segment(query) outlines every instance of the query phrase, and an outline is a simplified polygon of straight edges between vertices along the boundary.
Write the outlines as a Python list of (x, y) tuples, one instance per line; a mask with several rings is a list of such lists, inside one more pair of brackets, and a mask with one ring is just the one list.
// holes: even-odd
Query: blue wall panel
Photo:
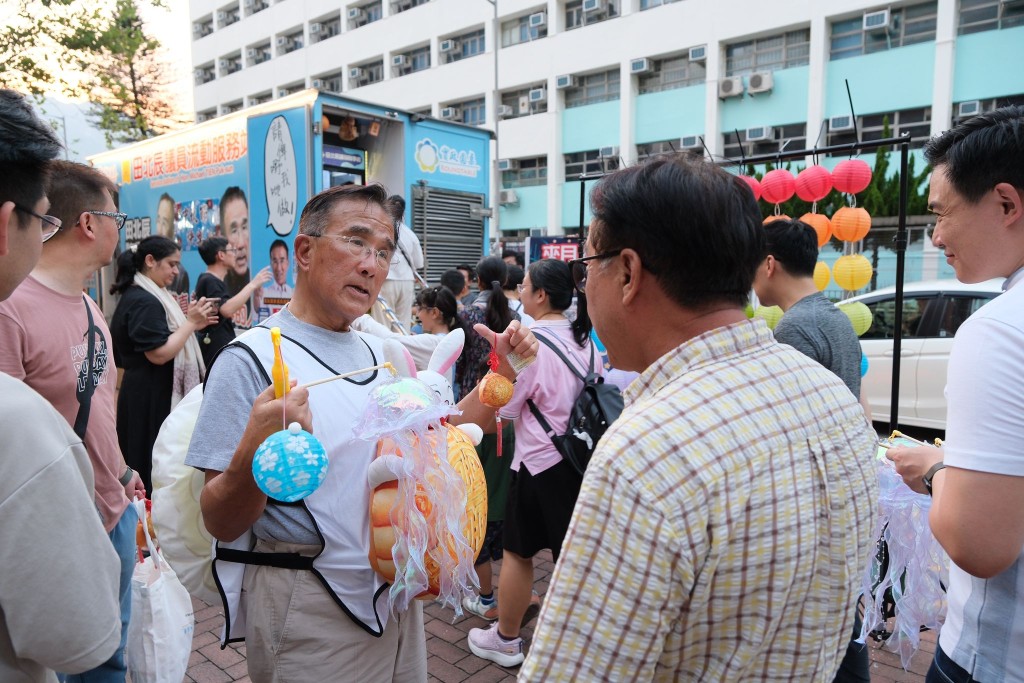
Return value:
[(1024, 71), (1021, 67), (1024, 63), (1024, 26), (1008, 29), (982, 32), (958, 37), (956, 44), (956, 60), (954, 72), (953, 102), (977, 99), (983, 99), (1024, 93)]
[(519, 203), (515, 205), (508, 205), (500, 207), (500, 218), (499, 225), (502, 230), (527, 229), (542, 229), (547, 227), (547, 186), (513, 187), (519, 198)]
[(676, 139), (688, 135), (703, 135), (705, 130), (705, 99), (706, 85), (702, 84), (693, 86), (640, 95), (636, 99), (635, 126), (635, 139), (637, 144)]
[(567, 153), (594, 150), (603, 146), (618, 145), (620, 138), (620, 100), (615, 100), (601, 103), (566, 109), (562, 117), (562, 152)]
[(932, 101), (935, 43), (930, 42), (829, 62), (826, 69), (825, 102), (825, 117), (849, 114), (850, 109), (845, 82), (848, 78), (855, 112), (860, 115), (930, 106)]
[[(743, 96), (730, 98), (722, 101), (721, 110), (721, 131), (729, 131), (765, 125), (771, 126), (803, 122), (807, 119), (809, 67), (803, 66), (773, 72), (773, 90), (769, 93), (751, 95), (745, 92)], [(746, 83), (748, 77), (744, 77)]]

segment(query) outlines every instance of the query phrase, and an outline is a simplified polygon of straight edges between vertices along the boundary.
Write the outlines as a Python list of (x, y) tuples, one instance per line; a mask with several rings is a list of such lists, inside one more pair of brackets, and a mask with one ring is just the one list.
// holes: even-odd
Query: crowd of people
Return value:
[[(848, 320), (813, 287), (816, 234), (797, 220), (763, 223), (749, 187), (720, 167), (692, 156), (662, 156), (607, 175), (595, 186), (582, 259), (524, 262), (511, 252), (449, 270), (434, 286), (417, 282), (423, 254), (403, 221), (404, 201), (376, 184), (328, 188), (305, 203), (294, 242), (271, 245), (272, 267), (250, 278), (245, 193), (226, 193), (219, 206), (223, 231), (197, 245), (206, 267), (184, 309), (172, 292), (180, 283), (181, 244), (167, 234), (152, 235), (119, 256), (112, 324), (81, 288), (88, 275), (113, 261), (124, 221), (112, 182), (89, 166), (58, 160), (60, 144), (22, 96), (0, 89), (0, 155), (8, 171), (0, 180), (0, 420), (7, 438), (0, 464), (0, 519), (9, 542), (0, 577), (0, 680), (125, 680), (125, 641), (137, 520), (129, 500), (149, 494), (152, 444), (164, 418), (190, 389), (205, 380), (205, 394), (185, 463), (206, 473), (200, 503), (206, 527), (218, 542), (214, 567), (225, 600), (226, 640), (244, 640), (251, 680), (425, 681), (428, 675), (422, 602), (396, 613), (387, 610), (386, 584), (369, 566), (367, 473), (375, 446), (351, 436), (356, 416), (382, 381), (386, 342), (398, 339), (419, 364), (446, 334), (461, 329), (466, 343), (450, 377), (459, 406), (451, 422), (478, 424), (486, 435), (477, 447), (488, 491), (487, 527), (475, 568), (480, 589), (463, 601), (464, 610), (493, 623), (468, 632), (468, 647), (479, 657), (519, 670), (519, 680), (869, 681), (857, 610), (863, 569), (875, 550), (877, 509), (876, 435), (859, 402), (860, 349)], [(949, 417), (946, 447), (887, 451), (909, 487), (932, 495), (931, 528), (951, 559), (948, 613), (928, 682), (1024, 680), (1024, 570), (1023, 466), (1018, 453), (1024, 430), (1024, 216), (1024, 107), (1008, 107), (983, 114), (930, 141), (925, 152), (934, 169), (928, 206), (937, 217), (933, 239), (965, 283), (1006, 276), (1006, 292), (962, 325), (954, 343), (948, 378)], [(282, 418), (318, 435), (331, 460), (344, 460), (301, 505), (282, 504), (264, 495), (251, 474), (256, 447), (280, 428)], [(550, 435), (563, 432), (599, 339), (615, 371), (635, 373), (625, 390), (625, 409), (600, 440), (583, 476), (564, 460)], [(288, 301), (268, 319), (237, 336), (232, 321), (271, 279)], [(281, 329), (292, 377), (291, 390), (279, 398), (273, 389), (271, 325)], [(513, 400), (497, 410), (483, 403), (476, 387), (488, 371), (514, 381)], [(544, 602), (533, 591), (533, 557), (548, 548), (557, 562)], [(751, 293), (785, 311), (774, 333), (743, 311)], [(383, 291), (395, 303), (385, 320), (368, 316)], [(299, 384), (359, 370), (312, 392)], [(520, 630), (540, 613), (529, 648)], [(117, 397), (115, 365), (125, 371)], [(294, 288), (284, 281), (293, 262)]]

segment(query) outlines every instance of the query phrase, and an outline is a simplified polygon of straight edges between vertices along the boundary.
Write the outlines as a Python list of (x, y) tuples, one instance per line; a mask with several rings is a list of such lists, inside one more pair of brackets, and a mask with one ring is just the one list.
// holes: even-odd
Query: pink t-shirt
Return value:
[[(518, 471), (521, 463), (533, 476), (559, 463), (562, 458), (526, 403), (527, 398), (532, 400), (557, 435), (565, 432), (572, 406), (583, 385), (561, 359), (545, 344), (541, 343), (535, 361), (518, 375), (512, 400), (498, 412), (503, 419), (516, 419), (515, 428), (516, 444), (511, 470)], [(581, 374), (586, 374), (590, 365), (592, 341), (582, 348), (577, 345), (568, 320), (561, 321), (536, 321), (530, 328), (536, 336), (544, 336), (553, 340)], [(599, 374), (605, 374), (599, 355), (595, 353), (594, 365)]]
[[(83, 295), (67, 296), (50, 289), (30, 276), (15, 291), (9, 299), (0, 303), (0, 335), (5, 349), (0, 355), (0, 371), (24, 382), (44, 397), (73, 427), (79, 410), (78, 387), (83, 358), (87, 355), (89, 326)], [(123, 470), (123, 462), (117, 438), (114, 394), (116, 378), (110, 333), (102, 312), (94, 302), (86, 297), (92, 312), (94, 342), (93, 367), (97, 384), (91, 400), (89, 420), (84, 441), (94, 470), (96, 504), (106, 531), (111, 531), (121, 517), (129, 502), (124, 488), (117, 480)]]

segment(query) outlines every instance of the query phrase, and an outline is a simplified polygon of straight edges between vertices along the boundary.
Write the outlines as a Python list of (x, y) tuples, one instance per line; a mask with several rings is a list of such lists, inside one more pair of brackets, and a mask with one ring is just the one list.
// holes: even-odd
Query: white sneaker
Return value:
[(499, 636), (497, 624), (492, 624), (489, 628), (485, 629), (474, 628), (469, 631), (468, 638), (468, 644), (473, 654), (479, 657), (496, 663), (504, 667), (512, 667), (521, 665), (525, 658), (522, 639), (518, 637), (511, 641), (506, 641)]
[(498, 617), (498, 608), (496, 600), (489, 605), (484, 604), (478, 594), (471, 597), (465, 597), (462, 602), (463, 607), (466, 611), (489, 621), (495, 621)]

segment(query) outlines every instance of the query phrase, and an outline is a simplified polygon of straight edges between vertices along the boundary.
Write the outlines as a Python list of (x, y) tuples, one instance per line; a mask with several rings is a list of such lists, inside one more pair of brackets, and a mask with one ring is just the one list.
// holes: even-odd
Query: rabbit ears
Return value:
[(443, 375), (452, 367), (461, 354), (465, 343), (465, 332), (461, 329), (456, 329), (444, 336), (433, 353), (428, 365), (428, 369)]
[(414, 361), (411, 355), (404, 345), (393, 339), (386, 339), (383, 343), (385, 360), (390, 362), (395, 368), (399, 375), (406, 377), (417, 377), (417, 372)]

